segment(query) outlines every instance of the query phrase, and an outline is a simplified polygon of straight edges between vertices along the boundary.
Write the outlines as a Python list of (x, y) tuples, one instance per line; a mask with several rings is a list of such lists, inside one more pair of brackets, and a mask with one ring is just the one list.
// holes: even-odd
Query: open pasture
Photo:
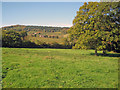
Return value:
[[(101, 88), (117, 88), (118, 86), (118, 62), (119, 54), (111, 53), (110, 52), (108, 56), (103, 56), (99, 54), (99, 56), (94, 56), (94, 50), (82, 50), (62, 49), (43, 49), (15, 48), (3, 48), (2, 51), (2, 73), (3, 81), (2, 79), (3, 84), (3, 88), (53, 88)], [(97, 52), (101, 54), (101, 51)]]

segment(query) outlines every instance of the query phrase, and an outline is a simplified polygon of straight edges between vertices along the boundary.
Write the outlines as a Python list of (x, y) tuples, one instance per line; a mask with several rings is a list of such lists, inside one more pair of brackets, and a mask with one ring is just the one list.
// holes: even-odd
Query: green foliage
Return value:
[[(19, 48), (17, 47), (22, 48), (67, 48), (65, 47), (69, 48), (71, 47), (67, 47), (70, 45), (65, 46), (67, 45), (63, 45), (55, 41), (58, 40), (58, 36), (56, 37), (57, 36), (52, 37), (54, 36), (51, 37), (56, 40), (53, 41), (55, 42), (49, 43), (44, 42), (46, 41), (36, 40), (36, 42), (34, 40), (33, 42), (29, 40), (25, 40), (24, 37), (28, 35), (27, 34), (26, 31), (21, 31), (17, 32), (19, 31), (7, 30), (3, 30), (2, 39), (2, 47), (6, 47), (17, 48), (15, 47)], [(44, 36), (47, 37), (47, 36), (48, 35)], [(34, 38), (36, 39), (36, 37)]]
[(24, 41), (25, 36), (27, 36), (27, 32), (25, 31), (21, 31), (20, 34)]
[(48, 35), (43, 36), (46, 38), (48, 38)]
[(2, 32), (2, 46), (9, 47), (19, 47), (20, 46), (22, 42), (20, 34), (15, 31), (11, 30), (13, 31), (9, 30), (11, 31), (6, 31), (6, 30)]
[[(23, 47), (27, 47), (28, 44), (28, 47), (32, 47), (35, 45), (34, 47), (40, 47), (48, 48), (54, 46), (56, 47), (54, 47), (53, 48), (57, 47), (58, 48), (62, 47), (60, 48), (66, 47), (64, 47), (63, 42), (64, 35), (65, 35), (68, 29), (67, 27), (62, 27), (64, 28), (60, 27), (54, 27), (38, 26), (29, 26), (19, 25), (16, 25), (12, 26), (4, 27), (3, 26), (2, 31), (10, 31), (12, 30), (20, 34), (21, 39), (22, 41), (21, 45), (18, 46)], [(55, 45), (52, 44), (55, 42), (58, 44), (58, 47)], [(37, 44), (39, 43), (38, 41), (42, 42), (40, 43), (42, 44)], [(46, 44), (43, 44), (44, 43)], [(31, 46), (30, 45), (31, 43)], [(62, 43), (62, 46), (61, 45)], [(3, 46), (4, 48), (4, 45)]]
[[(118, 57), (112, 56), (110, 55), (116, 55), (120, 56), (119, 54), (113, 53), (109, 53), (110, 56), (97, 56), (91, 55), (95, 52), (92, 50), (84, 50), (64, 49), (40, 49), (20, 48), (2, 48), (2, 74), (4, 78), (2, 80), (2, 84), (3, 88), (117, 88), (118, 86)], [(100, 50), (98, 53), (102, 53)]]
[[(73, 21), (73, 25), (69, 30), (69, 35), (70, 33), (69, 39), (70, 37), (70, 42), (71, 42), (74, 44), (73, 48), (87, 49), (92, 48), (98, 50), (108, 50), (108, 48), (112, 50), (117, 50), (116, 49), (116, 47), (120, 49), (118, 46), (120, 46), (120, 29), (119, 31), (120, 24), (119, 20), (120, 14), (117, 14), (120, 12), (119, 7), (120, 9), (120, 2), (109, 3), (101, 2), (89, 2), (87, 3), (83, 3), (85, 4), (81, 7), (80, 7), (74, 20)], [(113, 44), (115, 43), (116, 45)], [(114, 49), (113, 48), (114, 46)]]
[(64, 38), (64, 43), (63, 44), (66, 49), (72, 48), (72, 42), (71, 44), (67, 38)]
[(28, 35), (27, 34), (25, 31), (21, 31), (17, 32), (19, 31), (9, 30), (3, 30), (2, 33), (2, 47), (9, 47), (14, 48), (18, 47), (16, 48), (20, 47), (24, 47), (25, 49), (25, 47), (29, 48), (34, 47), (38, 47), (35, 43), (27, 40), (24, 40), (24, 37)]

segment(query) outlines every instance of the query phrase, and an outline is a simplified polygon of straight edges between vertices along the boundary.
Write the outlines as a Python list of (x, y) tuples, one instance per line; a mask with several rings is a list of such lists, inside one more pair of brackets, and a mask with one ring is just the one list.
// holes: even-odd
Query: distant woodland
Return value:
[(11, 26), (7, 26), (2, 28), (2, 30), (10, 30), (23, 31), (23, 30), (28, 32), (29, 31), (34, 31), (47, 32), (59, 32), (63, 30), (64, 29), (69, 29), (69, 27), (57, 27), (43, 26), (32, 26), (18, 25), (15, 25)]
[(67, 39), (65, 39), (67, 36), (67, 32), (69, 28), (70, 27), (55, 27), (39, 26), (32, 26), (16, 25), (12, 25), (14, 26), (10, 26), (4, 27), (2, 29), (2, 46), (5, 47), (23, 48), (71, 48), (71, 46), (66, 44), (65, 40)]

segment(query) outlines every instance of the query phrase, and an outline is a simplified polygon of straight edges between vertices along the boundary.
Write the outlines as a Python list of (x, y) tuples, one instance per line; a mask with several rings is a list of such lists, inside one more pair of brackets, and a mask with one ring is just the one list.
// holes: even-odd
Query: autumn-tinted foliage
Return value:
[(101, 2), (90, 2), (88, 3), (83, 3), (85, 4), (81, 7), (80, 7), (74, 20), (73, 21), (73, 25), (70, 29), (69, 31), (70, 37), (69, 35), (70, 41), (71, 42), (72, 42), (74, 46), (72, 47), (74, 48), (87, 49), (92, 48), (96, 50), (96, 54), (97, 54), (97, 50), (103, 50), (104, 54), (105, 52), (105, 50), (110, 50), (119, 51), (120, 49), (120, 29), (119, 31), (120, 23), (119, 19), (120, 15), (119, 13), (120, 11), (120, 2), (109, 3)]
[[(34, 48), (40, 48), (38, 47), (43, 48), (68, 48), (70, 47), (65, 47), (67, 46), (63, 44), (64, 40), (64, 36), (67, 34), (67, 30), (70, 28), (66, 27), (56, 27), (40, 26), (33, 26), (17, 25), (11, 25), (13, 26), (8, 26), (0, 28), (3, 30), (0, 30), (4, 33), (3, 36), (3, 45), (1, 46), (6, 47), (21, 47), (26, 48), (24, 47), (31, 48), (29, 47)], [(20, 45), (16, 45), (12, 46), (14, 45), (5, 44), (5, 42), (7, 43), (9, 40), (9, 38), (7, 38), (5, 39), (4, 37), (6, 37), (7, 32), (10, 32), (13, 31), (19, 34), (19, 38), (23, 41), (22, 42), (18, 43)], [(10, 36), (13, 34), (9, 33), (9, 37)], [(13, 42), (15, 41), (12, 38)]]
[(26, 40), (24, 39), (27, 35), (26, 31), (21, 31), (7, 30), (3, 30), (2, 33), (2, 47), (18, 48), (71, 48), (71, 46), (69, 45), (64, 44), (60, 44), (56, 42), (50, 44), (45, 42), (42, 42), (38, 40), (37, 43), (33, 42), (29, 41), (31, 40)]

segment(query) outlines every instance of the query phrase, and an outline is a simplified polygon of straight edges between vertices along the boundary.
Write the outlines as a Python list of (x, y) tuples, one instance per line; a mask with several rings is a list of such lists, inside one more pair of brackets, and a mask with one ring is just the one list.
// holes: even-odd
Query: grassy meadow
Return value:
[(48, 43), (51, 44), (56, 42), (60, 44), (63, 44), (64, 40), (63, 38), (57, 38), (59, 39), (55, 38), (49, 38), (37, 37), (30, 37), (29, 35), (28, 40), (29, 40), (36, 43), (36, 45), (38, 41), (47, 43), (48, 45)]
[(2, 79), (3, 84), (3, 88), (53, 88), (117, 88), (118, 86), (118, 62), (119, 54), (111, 53), (110, 52), (108, 56), (102, 56), (100, 53), (103, 53), (100, 51), (98, 52), (100, 56), (94, 56), (94, 50), (84, 50), (64, 49), (43, 49), (15, 48), (2, 48), (2, 73), (3, 81)]
[[(35, 31), (32, 31), (28, 32), (28, 37), (27, 35), (25, 39), (36, 43), (36, 45), (38, 41), (48, 43), (46, 44), (50, 43), (49, 44), (55, 43), (55, 42), (59, 44), (63, 44), (64, 42), (64, 38), (68, 36), (68, 34), (65, 34), (61, 32), (63, 31), (59, 32), (43, 32), (39, 35), (35, 36), (37, 37), (32, 37), (31, 34), (33, 33), (37, 33)], [(50, 38), (38, 37), (41, 35), (54, 35), (59, 37), (57, 38)]]

